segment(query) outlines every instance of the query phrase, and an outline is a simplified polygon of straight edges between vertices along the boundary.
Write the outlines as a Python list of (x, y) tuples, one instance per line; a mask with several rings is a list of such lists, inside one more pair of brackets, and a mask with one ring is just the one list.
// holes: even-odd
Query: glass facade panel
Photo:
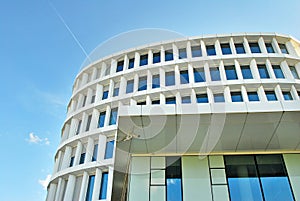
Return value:
[(81, 128), (82, 120), (79, 120), (77, 127), (76, 134), (77, 136), (79, 133)]
[(119, 87), (115, 87), (113, 93), (113, 97), (115, 97), (119, 95)]
[(154, 89), (155, 88), (159, 88), (160, 86), (160, 78), (159, 74), (155, 74), (157, 75), (153, 75), (152, 78), (152, 88)]
[(167, 166), (165, 172), (166, 170), (165, 176), (166, 174), (166, 189), (167, 193), (166, 200), (169, 201), (182, 201), (182, 178), (181, 163), (181, 159), (177, 157), (166, 157), (166, 162)]
[(83, 164), (85, 160), (86, 153), (82, 153), (80, 157), (80, 159), (79, 164)]
[(202, 55), (201, 48), (200, 44), (199, 46), (192, 46), (191, 49), (192, 53), (192, 57), (201, 57)]
[(194, 81), (197, 82), (205, 82), (206, 80), (205, 75), (204, 68), (194, 68)]
[(178, 50), (179, 52), (179, 59), (183, 59), (187, 58), (187, 55), (186, 48), (182, 48)]
[(225, 66), (224, 69), (225, 67), (225, 71), (227, 80), (234, 80), (238, 79), (236, 71), (235, 66)]
[(124, 61), (118, 61), (117, 63), (117, 67), (116, 72), (118, 72), (123, 71), (124, 63)]
[(210, 45), (206, 46), (207, 55), (210, 56), (216, 55), (216, 53), (215, 46), (213, 45)]
[(214, 94), (214, 102), (217, 103), (221, 102), (225, 102), (224, 94), (222, 93), (218, 93), (220, 94)]
[(211, 81), (220, 81), (221, 80), (219, 68), (217, 67), (214, 67), (210, 68), (210, 71)]
[(160, 104), (160, 100), (152, 100), (152, 105)]
[(134, 68), (134, 60), (136, 59), (132, 58), (130, 59), (129, 60), (128, 69), (130, 69)]
[(155, 52), (157, 53), (153, 53), (153, 63), (157, 63), (161, 62), (161, 59), (160, 52)]
[(231, 92), (231, 96), (232, 102), (243, 102), (243, 98), (241, 92)]
[(275, 53), (274, 49), (271, 43), (267, 43), (265, 44), (266, 46), (267, 52), (270, 53)]
[(284, 100), (293, 100), (293, 98), (290, 92), (291, 91), (284, 91), (282, 92), (283, 94)]
[(281, 43), (282, 44), (278, 44), (282, 53), (285, 54), (289, 54), (288, 49), (287, 51), (286, 45)]
[(89, 115), (87, 120), (86, 127), (85, 131), (89, 131), (92, 117), (92, 115)]
[(255, 101), (259, 101), (259, 97), (257, 93), (258, 92), (248, 92), (247, 95), (248, 93), (248, 98), (250, 102)]
[(268, 101), (277, 101), (277, 97), (274, 91), (265, 91), (266, 96)]
[(165, 61), (170, 61), (174, 59), (173, 56), (173, 50), (166, 50), (165, 53)]
[(239, 54), (245, 54), (245, 51), (243, 43), (237, 43), (239, 44), (235, 44), (236, 53)]
[(245, 66), (241, 66), (242, 76), (243, 74), (243, 79), (253, 79), (252, 73), (250, 68), (251, 67), (247, 65)]
[(180, 82), (181, 84), (185, 84), (189, 83), (189, 79), (188, 70), (182, 70), (184, 71), (180, 71)]
[(108, 93), (110, 92), (106, 91), (103, 91), (102, 100), (104, 100), (108, 98)]
[(98, 150), (98, 144), (95, 144), (94, 146), (92, 158), (92, 161), (96, 161), (97, 160)]
[(112, 110), (111, 108), (110, 120), (109, 121), (109, 125), (115, 125), (117, 120), (117, 116), (118, 108), (113, 108)]
[(70, 160), (69, 168), (70, 166), (71, 168), (74, 164), (74, 161), (75, 157), (73, 155)]
[(182, 100), (183, 105), (184, 104), (188, 104), (191, 103), (191, 99), (190, 96), (186, 96), (181, 98)]
[(258, 43), (249, 43), (250, 49), (252, 54), (253, 53), (261, 53), (261, 51)]
[(144, 54), (146, 55), (141, 55), (140, 58), (140, 66), (143, 66), (148, 64), (148, 54)]
[(165, 75), (165, 82), (166, 86), (170, 86), (175, 85), (175, 74), (172, 70), (171, 72), (166, 72)]
[(142, 76), (144, 77), (139, 77), (139, 82), (138, 91), (142, 91), (147, 89), (147, 76)]
[(101, 112), (99, 116), (98, 124), (98, 128), (104, 127), (105, 120), (106, 112)]
[(275, 75), (277, 79), (278, 78), (283, 78), (284, 80), (285, 77), (281, 68), (280, 65), (273, 65), (272, 67)]
[(174, 97), (168, 97), (170, 98), (166, 98), (166, 104), (176, 104), (176, 98)]
[(128, 80), (127, 83), (126, 89), (126, 93), (132, 93), (134, 88), (134, 80)]
[(268, 71), (265, 65), (257, 65), (259, 73), (261, 79), (266, 79), (270, 78)]
[(221, 46), (222, 54), (225, 55), (232, 54), (231, 49), (229, 43), (225, 43), (227, 44), (221, 44)]
[(105, 154), (104, 159), (108, 159), (113, 157), (114, 145), (114, 141), (108, 141), (106, 144)]
[(197, 103), (208, 103), (208, 97), (206, 93), (204, 94), (198, 94), (196, 95)]
[(101, 183), (100, 190), (99, 198), (100, 200), (108, 198), (107, 197), (107, 192), (108, 178), (108, 174), (109, 173), (106, 172), (102, 173)]
[(92, 195), (94, 187), (95, 177), (95, 175), (90, 175), (89, 178), (87, 190), (86, 195), (86, 199), (84, 200), (88, 201), (92, 201)]
[(299, 76), (295, 67), (293, 66), (291, 66), (289, 67), (292, 74), (295, 79), (299, 79)]

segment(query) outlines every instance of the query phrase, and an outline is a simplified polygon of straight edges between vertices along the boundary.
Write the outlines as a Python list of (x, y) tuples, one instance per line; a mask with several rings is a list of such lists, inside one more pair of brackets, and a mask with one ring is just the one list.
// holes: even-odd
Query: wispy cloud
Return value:
[(29, 134), (29, 138), (25, 140), (27, 140), (30, 144), (42, 144), (49, 145), (50, 143), (49, 139), (48, 138), (44, 138), (42, 139), (38, 136), (33, 133), (34, 132), (30, 132)]
[(45, 179), (40, 179), (38, 180), (39, 184), (43, 187), (44, 190), (46, 190), (51, 178), (51, 176), (52, 175), (48, 174)]

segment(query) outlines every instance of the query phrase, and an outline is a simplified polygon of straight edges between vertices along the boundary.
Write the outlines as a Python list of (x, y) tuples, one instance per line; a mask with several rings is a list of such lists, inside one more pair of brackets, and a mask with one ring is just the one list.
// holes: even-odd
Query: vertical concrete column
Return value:
[(81, 83), (80, 87), (81, 85), (81, 87), (85, 85), (88, 81), (88, 74), (87, 73), (83, 73)]
[(297, 51), (296, 53), (295, 48), (291, 42), (292, 41), (287, 41), (285, 44), (288, 51), (290, 55), (297, 56), (298, 56)]
[(112, 74), (116, 72), (117, 66), (117, 60), (116, 59), (112, 59), (111, 61), (111, 65), (110, 74)]
[(165, 62), (165, 50), (163, 46), (161, 46), (160, 54), (161, 60), (161, 62)]
[(109, 84), (108, 93), (108, 98), (112, 97), (113, 95), (114, 87), (114, 83), (112, 79), (111, 79)]
[(121, 77), (120, 82), (119, 92), (119, 96), (121, 96), (125, 94), (126, 93), (126, 89), (127, 81), (124, 77)]
[(133, 91), (134, 93), (138, 91), (139, 77), (138, 73), (137, 75), (136, 73), (134, 76), (134, 84)]
[(210, 67), (208, 63), (209, 62), (205, 62), (204, 67), (205, 80), (209, 82), (211, 82), (210, 69), (209, 70)]
[(192, 58), (191, 47), (191, 42), (189, 41), (188, 40), (186, 49), (187, 55), (187, 59), (191, 59)]
[(258, 44), (261, 50), (261, 52), (267, 54), (268, 52), (267, 51), (263, 37), (260, 37), (258, 41)]
[(207, 88), (207, 92), (208, 100), (209, 103), (214, 103), (214, 99), (212, 90), (209, 88)]
[(61, 168), (62, 170), (68, 167), (69, 167), (71, 157), (72, 151), (72, 147), (70, 146), (66, 146), (64, 154), (64, 158), (63, 159)]
[[(108, 169), (109, 169), (108, 172), (108, 176), (107, 189), (112, 189), (113, 179), (113, 167), (109, 166)], [(111, 197), (112, 190), (108, 190), (107, 193), (107, 199), (105, 200), (110, 201), (112, 196)]]
[(128, 69), (129, 61), (128, 55), (125, 55), (124, 58), (124, 65), (123, 69), (126, 70)]
[(255, 59), (252, 59), (250, 62), (250, 68), (254, 79), (260, 79), (260, 77), (259, 72), (257, 68), (257, 64)]
[(150, 70), (147, 70), (147, 90), (153, 89), (152, 88), (152, 75)]
[(87, 163), (92, 161), (93, 151), (94, 145), (94, 141), (93, 139), (89, 137), (88, 140), (86, 150), (86, 155), (84, 163)]
[(280, 101), (284, 101), (284, 99), (280, 85), (279, 84), (275, 86), (275, 90), (274, 90), (278, 100)]
[[(88, 184), (89, 176), (87, 172), (84, 172), (83, 175), (81, 187), (79, 197), (79, 201), (84, 201), (86, 200), (86, 196), (87, 188)], [(94, 200), (93, 198), (92, 200)]]
[(66, 181), (64, 179), (60, 178), (58, 180), (57, 190), (55, 196), (55, 201), (63, 201), (64, 189)]
[(206, 57), (207, 55), (206, 47), (204, 42), (202, 39), (200, 42), (201, 52), (203, 57)]
[(299, 100), (300, 98), (299, 98), (297, 90), (293, 84), (291, 87), (291, 93), (293, 97), (294, 100)]
[(180, 86), (180, 73), (179, 66), (177, 65), (175, 65), (175, 71), (174, 69), (175, 79), (175, 86)]
[(259, 99), (263, 102), (267, 102), (267, 98), (265, 93), (264, 90), (263, 86), (260, 86), (258, 89), (257, 94), (258, 92)]
[(76, 133), (77, 128), (79, 121), (80, 120), (76, 119), (73, 117), (71, 121), (70, 130), (68, 137), (69, 138), (75, 135)]
[(239, 62), (235, 59), (234, 62), (235, 67), (238, 79), (239, 80), (243, 80), (243, 77)]
[(160, 85), (161, 87), (165, 87), (165, 70), (163, 68), (159, 68), (160, 80)]
[(174, 43), (172, 44), (173, 54), (174, 60), (178, 60), (179, 58), (179, 53), (178, 48)]
[(216, 54), (217, 56), (221, 56), (222, 54), (221, 46), (219, 40), (216, 40), (214, 46), (215, 46)]
[(104, 135), (100, 134), (99, 137), (98, 142), (98, 146), (97, 161), (105, 160), (104, 159), (106, 147), (107, 137)]
[(266, 67), (271, 79), (276, 79), (276, 77), (272, 67), (272, 65), (269, 59), (266, 59)]
[(77, 105), (76, 109), (78, 109), (82, 107), (83, 105), (84, 95), (80, 94), (79, 93)]
[(105, 62), (103, 62), (101, 68), (100, 78), (104, 77), (105, 75), (106, 68), (107, 66)]
[(90, 87), (87, 92), (86, 105), (88, 105), (92, 102), (91, 101), (93, 95), (93, 91)]
[(226, 86), (224, 89), (224, 94), (225, 102), (232, 102), (231, 97), (230, 90), (229, 86)]
[(96, 169), (95, 180), (94, 187), (92, 196), (92, 200), (98, 200), (99, 198), (100, 190), (101, 186), (102, 172), (99, 168)]
[(100, 114), (100, 113), (97, 109), (93, 109), (91, 122), (90, 126), (90, 130), (96, 129), (98, 126), (98, 122)]
[(57, 188), (57, 184), (51, 183), (49, 187), (47, 196), (46, 201), (55, 201), (55, 193)]
[(190, 83), (195, 83), (194, 78), (194, 71), (193, 67), (189, 62), (188, 65), (188, 71), (189, 79)]
[(73, 99), (72, 98), (69, 112), (73, 112), (75, 109), (76, 105), (76, 101)]
[(95, 96), (96, 94), (95, 98), (95, 102), (99, 102), (102, 98), (103, 92), (103, 85), (97, 84), (96, 88), (96, 92)]
[(281, 53), (281, 51), (277, 41), (275, 37), (272, 39), (272, 44), (274, 48), (276, 54), (277, 53)]
[(152, 50), (149, 49), (148, 52), (148, 65), (154, 64), (153, 63), (153, 54)]
[(288, 63), (287, 64), (286, 60), (285, 60), (281, 62), (280, 65), (282, 70), (284, 74), (287, 79), (294, 79), (294, 78), (290, 70)]
[(95, 67), (92, 68), (91, 81), (98, 79), (97, 78), (97, 68)]
[(104, 123), (104, 127), (109, 125), (110, 116), (111, 114), (110, 115), (111, 111), (111, 110), (110, 106), (107, 106), (106, 109), (106, 115)]
[(244, 101), (245, 102), (249, 102), (247, 91), (245, 86), (242, 85), (241, 87), (241, 91), (242, 97)]
[(234, 41), (232, 37), (231, 36), (229, 43), (232, 53), (232, 54), (236, 54), (234, 55), (238, 54), (236, 52)]
[(165, 95), (162, 93), (160, 93), (160, 104), (165, 104), (166, 100), (165, 102)]
[(195, 90), (193, 88), (191, 91), (191, 102), (192, 104), (196, 104), (197, 103), (196, 94)]
[(64, 201), (72, 201), (73, 196), (74, 192), (75, 184), (76, 180), (76, 176), (72, 175), (69, 175), (67, 185), (65, 194), (64, 199)]
[(134, 68), (138, 67), (140, 63), (140, 54), (137, 52), (135, 52), (134, 66)]
[(74, 165), (78, 165), (80, 160), (82, 149), (82, 143), (79, 141), (78, 141), (76, 149), (74, 161)]
[(246, 54), (251, 54), (251, 50), (247, 39), (245, 36), (243, 39), (243, 43), (245, 50)]
[(53, 170), (53, 174), (56, 174), (54, 173), (58, 172), (59, 166), (62, 156), (62, 151), (59, 151), (57, 155), (57, 159), (56, 157), (55, 162)]
[(65, 124), (63, 137), (63, 141), (67, 139), (68, 139), (69, 134), (70, 130), (70, 123), (66, 123), (68, 124)]
[(220, 61), (219, 69), (220, 73), (221, 80), (223, 81), (227, 80), (225, 70), (223, 61)]

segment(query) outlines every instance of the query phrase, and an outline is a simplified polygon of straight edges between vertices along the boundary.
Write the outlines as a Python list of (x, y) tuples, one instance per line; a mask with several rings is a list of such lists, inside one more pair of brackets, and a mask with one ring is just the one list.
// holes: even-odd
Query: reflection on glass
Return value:
[(167, 201), (180, 201), (182, 200), (181, 183), (181, 178), (167, 178), (166, 183), (167, 181)]
[(167, 197), (167, 201), (182, 201), (182, 191), (181, 184), (182, 180), (181, 167), (181, 158), (175, 157), (166, 157), (166, 162), (167, 166), (166, 171), (166, 181)]

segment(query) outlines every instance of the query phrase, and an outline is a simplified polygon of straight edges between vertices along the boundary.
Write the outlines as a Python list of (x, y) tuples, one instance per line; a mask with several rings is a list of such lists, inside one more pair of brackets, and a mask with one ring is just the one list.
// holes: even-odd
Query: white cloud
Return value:
[(26, 140), (30, 143), (38, 144), (42, 144), (49, 145), (50, 143), (49, 139), (47, 138), (42, 139), (38, 136), (36, 135), (32, 132), (30, 132), (29, 135), (29, 139)]
[(51, 178), (51, 176), (49, 173), (44, 180), (42, 179), (38, 180), (39, 184), (43, 187), (44, 190), (46, 190)]

